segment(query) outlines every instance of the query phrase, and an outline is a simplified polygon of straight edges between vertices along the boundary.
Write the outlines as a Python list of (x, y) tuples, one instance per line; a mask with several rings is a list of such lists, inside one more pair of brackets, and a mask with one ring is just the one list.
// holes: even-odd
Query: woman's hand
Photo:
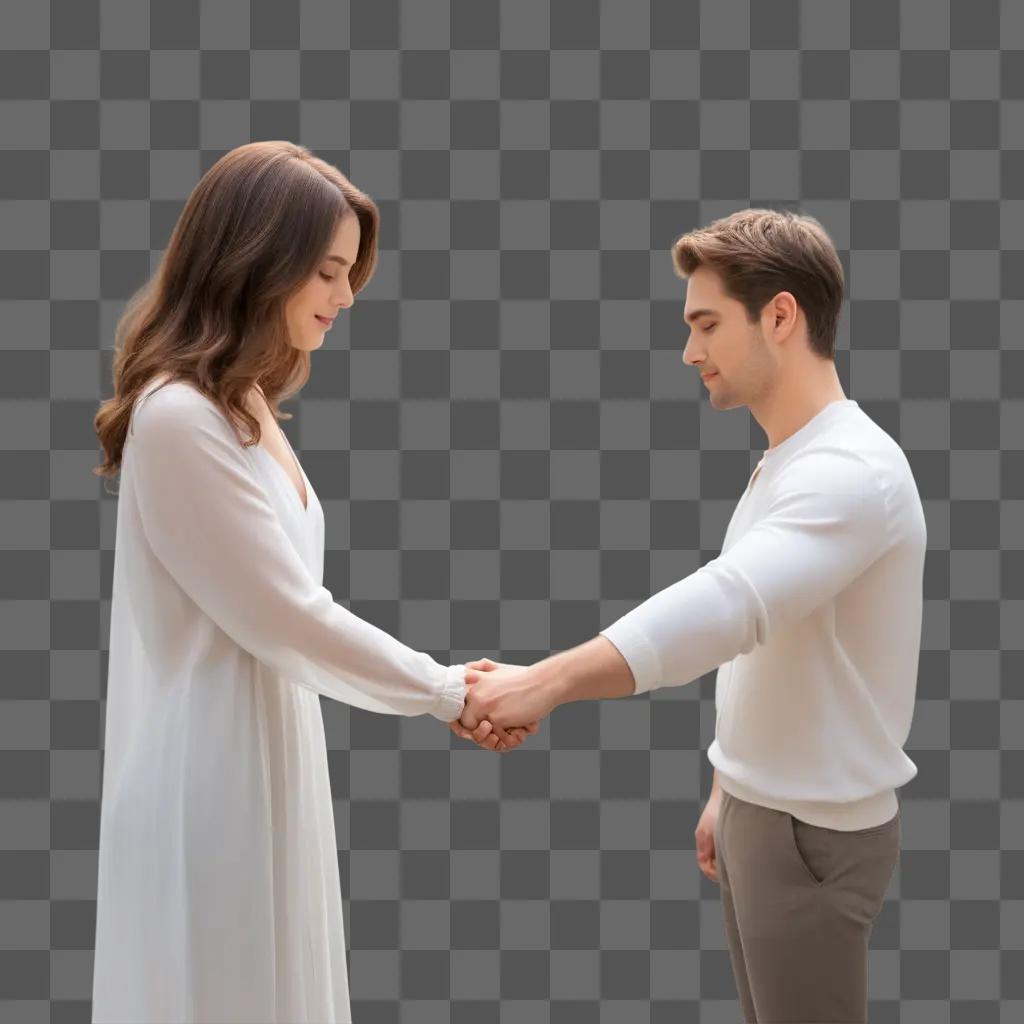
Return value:
[(527, 725), (506, 730), (495, 727), (487, 720), (483, 720), (473, 731), (463, 726), (459, 720), (453, 720), (449, 725), (454, 734), (462, 738), (471, 740), (483, 748), (500, 752), (514, 749), (522, 744), (527, 735), (535, 733), (539, 730), (539, 722), (534, 722)]

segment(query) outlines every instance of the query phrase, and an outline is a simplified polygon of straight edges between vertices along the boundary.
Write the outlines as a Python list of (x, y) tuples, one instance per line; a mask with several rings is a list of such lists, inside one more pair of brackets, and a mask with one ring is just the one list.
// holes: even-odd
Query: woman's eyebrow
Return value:
[(327, 260), (331, 260), (343, 265), (347, 265), (350, 263), (346, 259), (338, 255), (333, 254), (326, 257)]

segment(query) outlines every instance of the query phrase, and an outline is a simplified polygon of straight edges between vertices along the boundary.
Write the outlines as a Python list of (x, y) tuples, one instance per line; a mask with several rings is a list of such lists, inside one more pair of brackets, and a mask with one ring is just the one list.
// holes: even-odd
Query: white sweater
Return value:
[(918, 773), (902, 748), (911, 730), (921, 636), (926, 525), (920, 499), (907, 459), (898, 444), (850, 399), (833, 401), (782, 442), (766, 450), (730, 520), (720, 556), (656, 594), (600, 632), (620, 650), (635, 676), (637, 693), (693, 682), (716, 666), (716, 730), (707, 757), (718, 770), (721, 787), (733, 796), (786, 812), (815, 825), (854, 831), (883, 824), (899, 810), (895, 791)]

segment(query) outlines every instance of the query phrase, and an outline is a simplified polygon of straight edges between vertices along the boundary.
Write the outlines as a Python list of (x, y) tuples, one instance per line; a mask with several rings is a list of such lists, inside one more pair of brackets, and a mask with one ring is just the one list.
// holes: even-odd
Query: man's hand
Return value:
[[(495, 726), (489, 720), (482, 720), (472, 729), (467, 728), (458, 720), (454, 720), (449, 723), (452, 732), (461, 738), (469, 739), (485, 749), (500, 752), (514, 749), (522, 744), (527, 735), (535, 733), (539, 730), (539, 722), (535, 721), (519, 726), (506, 729)], [(488, 659), (482, 659), (477, 661), (467, 663), (465, 675), (467, 690), (478, 682), (479, 678), (478, 672), (483, 671), (488, 667), (497, 667), (497, 663), (493, 662)]]
[(712, 791), (708, 801), (699, 819), (695, 834), (696, 857), (700, 870), (713, 882), (719, 883), (717, 852), (715, 840), (715, 830), (721, 802), (720, 790), (716, 787)]
[(537, 667), (501, 664), (485, 658), (467, 664), (466, 679), (468, 687), (461, 725), (472, 732), (487, 720), (494, 729), (514, 730), (518, 727), (534, 733), (539, 725), (539, 720), (549, 714), (557, 702), (550, 683), (550, 672)]

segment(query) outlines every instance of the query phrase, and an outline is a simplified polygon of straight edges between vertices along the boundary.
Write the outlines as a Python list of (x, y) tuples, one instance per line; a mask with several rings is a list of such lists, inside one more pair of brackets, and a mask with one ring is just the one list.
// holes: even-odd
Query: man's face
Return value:
[(718, 273), (702, 265), (688, 277), (684, 315), (685, 322), (691, 326), (691, 333), (684, 348), (683, 361), (696, 367), (702, 375), (712, 374), (700, 384), (707, 389), (711, 404), (717, 409), (731, 409), (755, 401), (769, 389), (777, 371), (759, 321), (751, 324), (741, 303), (725, 294)]

